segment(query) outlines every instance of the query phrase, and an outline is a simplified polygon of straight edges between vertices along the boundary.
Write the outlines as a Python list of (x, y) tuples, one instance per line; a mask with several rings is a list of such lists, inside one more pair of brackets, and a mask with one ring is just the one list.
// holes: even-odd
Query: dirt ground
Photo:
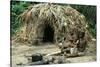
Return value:
[[(46, 55), (46, 54), (58, 51), (60, 51), (60, 50), (56, 45), (48, 43), (37, 46), (35, 46), (31, 45), (33, 46), (20, 44), (16, 43), (18, 44), (14, 45), (12, 43), (11, 50), (11, 61), (13, 66), (20, 65), (28, 65), (31, 61), (30, 56), (37, 53), (41, 53), (42, 55)], [(95, 43), (90, 43), (87, 48), (84, 56), (73, 57), (67, 58), (67, 57), (63, 59), (67, 62), (65, 63), (73, 63), (88, 62), (92, 62), (96, 61), (96, 43), (94, 42)], [(56, 57), (60, 58), (57, 56), (56, 56)]]

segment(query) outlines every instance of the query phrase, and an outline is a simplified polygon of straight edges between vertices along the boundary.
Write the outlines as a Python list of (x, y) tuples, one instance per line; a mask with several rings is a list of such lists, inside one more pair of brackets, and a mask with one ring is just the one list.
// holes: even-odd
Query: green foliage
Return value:
[(25, 9), (27, 9), (28, 6), (32, 4), (26, 2), (20, 1), (11, 1), (11, 33), (12, 35), (15, 34), (20, 26), (19, 22), (17, 18)]

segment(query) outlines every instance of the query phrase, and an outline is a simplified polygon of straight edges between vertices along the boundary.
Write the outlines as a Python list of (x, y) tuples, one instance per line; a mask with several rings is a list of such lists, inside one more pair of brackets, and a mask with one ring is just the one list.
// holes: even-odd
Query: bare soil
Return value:
[[(44, 44), (37, 46), (31, 45), (33, 46), (27, 45), (25, 45), (17, 43), (16, 45), (12, 45), (11, 47), (11, 51), (12, 55), (11, 54), (12, 65), (15, 65), (13, 66), (18, 65), (26, 65), (31, 62), (30, 56), (34, 55), (32, 54), (41, 53), (42, 55), (46, 55), (46, 54), (58, 51), (60, 51), (60, 50), (56, 45), (47, 43), (45, 44)], [(67, 62), (65, 63), (73, 63), (88, 62), (92, 62), (96, 61), (96, 47), (95, 43), (92, 43), (88, 45), (88, 48), (87, 48), (84, 56), (73, 57), (67, 58), (68, 57), (64, 58)], [(54, 56), (57, 57), (59, 56)]]

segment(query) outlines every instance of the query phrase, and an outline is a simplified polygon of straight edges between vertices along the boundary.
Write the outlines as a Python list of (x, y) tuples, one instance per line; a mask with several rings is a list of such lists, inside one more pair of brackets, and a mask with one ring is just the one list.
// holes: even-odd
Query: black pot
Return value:
[(35, 54), (33, 55), (32, 56), (32, 62), (40, 61), (43, 60), (43, 56), (40, 54)]

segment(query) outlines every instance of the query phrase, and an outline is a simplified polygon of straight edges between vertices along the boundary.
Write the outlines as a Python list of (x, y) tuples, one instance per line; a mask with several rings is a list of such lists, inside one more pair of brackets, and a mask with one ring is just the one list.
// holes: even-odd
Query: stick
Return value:
[(60, 51), (56, 51), (58, 52), (54, 52), (46, 55), (47, 56), (56, 55), (62, 52)]

